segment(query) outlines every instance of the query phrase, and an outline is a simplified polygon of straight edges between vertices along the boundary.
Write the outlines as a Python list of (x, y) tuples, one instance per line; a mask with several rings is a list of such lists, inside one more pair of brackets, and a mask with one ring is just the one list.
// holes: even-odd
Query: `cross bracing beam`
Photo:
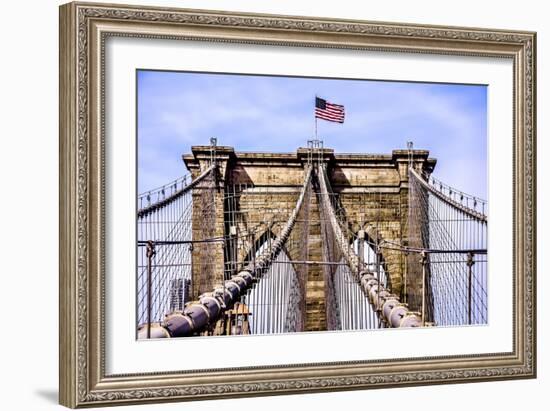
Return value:
[[(306, 193), (311, 182), (312, 169), (307, 165), (305, 178), (301, 190), (300, 195), (291, 215), (277, 238), (273, 241), (272, 246), (259, 256), (248, 263), (245, 268), (241, 270), (230, 279), (225, 281), (221, 286), (210, 292), (202, 294), (197, 301), (189, 304), (181, 311), (169, 313), (161, 323), (154, 324), (151, 328), (150, 338), (162, 338), (191, 336), (203, 331), (220, 319), (225, 311), (233, 306), (248, 290), (254, 283), (261, 279), (262, 275), (267, 271), (283, 249), (296, 223), (299, 214), (305, 202)], [(138, 332), (138, 338), (146, 338), (147, 327), (142, 327)]]
[(376, 277), (375, 273), (369, 269), (365, 270), (360, 269), (359, 259), (353, 248), (350, 245), (347, 238), (342, 229), (333, 206), (330, 200), (330, 188), (326, 172), (326, 166), (320, 163), (317, 174), (320, 188), (321, 212), (326, 214), (322, 217), (328, 221), (334, 233), (336, 241), (341, 251), (343, 256), (349, 267), (352, 275), (360, 286), (363, 292), (373, 306), (374, 309), (382, 315), (387, 325), (391, 327), (418, 327), (422, 326), (422, 319), (419, 313), (410, 311), (406, 304), (401, 303), (398, 297), (385, 288)]

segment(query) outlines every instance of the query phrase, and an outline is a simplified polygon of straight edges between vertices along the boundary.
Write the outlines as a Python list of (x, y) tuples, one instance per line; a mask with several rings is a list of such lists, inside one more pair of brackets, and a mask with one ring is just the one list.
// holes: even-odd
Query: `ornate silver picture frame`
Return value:
[[(536, 33), (528, 32), (300, 17), (85, 3), (76, 2), (60, 6), (60, 371), (60, 403), (71, 408), (135, 403), (207, 399), (435, 384), (526, 378), (536, 377), (536, 163)], [(259, 48), (284, 48), (300, 54), (308, 50), (329, 50), (341, 52), (392, 54), (423, 59), (445, 56), (458, 60), (462, 58), (495, 59), (511, 63), (509, 90), (512, 108), (502, 122), (510, 125), (510, 202), (512, 221), (502, 221), (510, 226), (511, 280), (508, 323), (510, 349), (458, 354), (453, 352), (432, 355), (371, 358), (360, 353), (342, 360), (271, 362), (269, 358), (255, 365), (243, 362), (201, 368), (164, 370), (143, 368), (135, 372), (110, 372), (110, 340), (121, 336), (112, 332), (108, 310), (115, 289), (111, 287), (108, 242), (112, 242), (107, 215), (113, 205), (108, 194), (110, 170), (119, 166), (108, 141), (109, 100), (113, 83), (106, 75), (109, 59), (122, 58), (106, 47), (113, 38), (149, 42), (168, 41), (172, 44), (201, 43), (226, 47), (242, 45)], [(150, 348), (157, 341), (139, 341), (136, 334), (126, 333), (130, 343)], [(410, 324), (425, 323), (423, 315), (412, 313)], [(252, 278), (245, 269), (236, 286)], [(232, 338), (217, 338), (218, 347), (223, 347)], [(117, 272), (118, 276), (134, 276), (135, 272)], [(322, 346), (324, 333), (315, 336)], [(198, 356), (202, 355), (200, 345), (194, 344)], [(186, 161), (199, 163), (199, 159), (190, 157)], [(160, 325), (172, 333), (165, 322)], [(404, 163), (409, 155), (403, 150)], [(406, 333), (396, 330), (403, 339)]]

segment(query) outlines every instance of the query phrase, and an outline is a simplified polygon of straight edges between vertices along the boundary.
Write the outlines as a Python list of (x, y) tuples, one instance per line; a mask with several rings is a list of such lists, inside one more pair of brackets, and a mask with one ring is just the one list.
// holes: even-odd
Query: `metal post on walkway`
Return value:
[(467, 253), (468, 278), (468, 324), (472, 324), (472, 268), (474, 264), (474, 256), (472, 252)]
[(421, 259), (420, 261), (422, 265), (422, 301), (421, 316), (422, 326), (426, 325), (425, 324), (425, 320), (426, 300), (426, 273), (427, 255), (426, 251), (422, 251), (421, 254)]
[(378, 231), (377, 229), (376, 238), (376, 270), (377, 288), (377, 292), (376, 311), (378, 312), (379, 324), (379, 328), (382, 328), (382, 324), (383, 318), (382, 311), (380, 307), (380, 302), (381, 278), (381, 272), (380, 268), (381, 260), (381, 254), (380, 243), (379, 238)]
[(153, 241), (149, 240), (146, 245), (147, 267), (148, 278), (147, 279), (147, 338), (150, 339), (151, 337), (151, 325), (152, 303), (152, 259), (155, 254), (155, 249)]
[(404, 255), (404, 265), (403, 278), (403, 282), (402, 299), (405, 304), (407, 304), (408, 300), (407, 293), (407, 284), (408, 278), (407, 280), (408, 261), (409, 253), (405, 251), (403, 255)]
[(249, 228), (248, 231), (248, 239), (250, 246), (251, 251), (252, 249), (252, 261), (254, 269), (256, 268), (256, 255), (258, 251), (256, 248), (255, 237), (253, 228)]
[(361, 227), (357, 234), (358, 240), (358, 246), (359, 268), (359, 272), (363, 271), (365, 267), (364, 254), (365, 234), (365, 230)]

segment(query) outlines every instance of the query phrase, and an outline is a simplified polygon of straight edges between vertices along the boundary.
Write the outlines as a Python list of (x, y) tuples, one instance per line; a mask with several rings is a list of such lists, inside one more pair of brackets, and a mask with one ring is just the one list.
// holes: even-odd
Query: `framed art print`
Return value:
[(60, 403), (70, 407), (446, 383), (535, 377), (536, 373), (535, 290), (535, 33), (525, 32), (99, 4), (71, 3), (60, 7), (60, 258)]

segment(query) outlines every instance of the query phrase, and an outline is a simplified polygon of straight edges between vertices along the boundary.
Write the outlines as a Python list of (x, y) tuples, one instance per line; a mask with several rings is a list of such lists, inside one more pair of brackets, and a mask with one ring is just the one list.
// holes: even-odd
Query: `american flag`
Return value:
[(321, 98), (316, 97), (315, 108), (315, 117), (325, 120), (334, 122), (343, 123), (345, 114), (343, 105), (334, 104), (327, 101)]

